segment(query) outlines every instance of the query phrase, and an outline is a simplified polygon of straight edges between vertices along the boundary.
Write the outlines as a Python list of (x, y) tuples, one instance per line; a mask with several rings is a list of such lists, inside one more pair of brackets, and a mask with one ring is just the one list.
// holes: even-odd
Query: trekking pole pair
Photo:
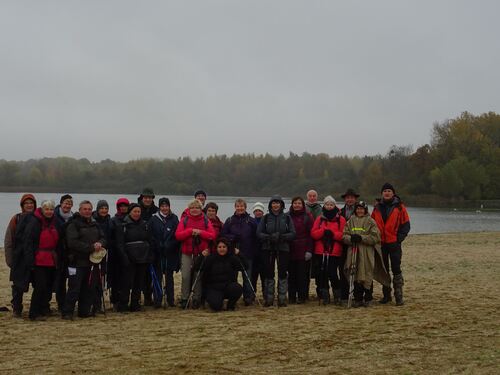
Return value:
[[(203, 266), (207, 257), (200, 255), (204, 257), (203, 258), (202, 261), (193, 283), (191, 289), (189, 297), (185, 307), (184, 306), (184, 310), (187, 310), (191, 303), (193, 298), (195, 289), (199, 279), (201, 273), (203, 268)], [(194, 263), (192, 269), (194, 270)]]
[(349, 293), (347, 307), (350, 308), (352, 307), (352, 303), (354, 296), (354, 282), (356, 274), (357, 265), (357, 261), (358, 247), (357, 243), (353, 243), (351, 249), (352, 249), (351, 260), (350, 268), (349, 283)]
[(252, 284), (252, 282), (248, 274), (240, 257), (238, 255), (237, 257), (239, 262), (242, 268), (244, 276), (246, 277), (252, 291), (260, 307), (262, 308), (263, 306), (258, 296), (257, 295), (255, 290)]
[(151, 276), (153, 289), (153, 293), (155, 297), (155, 302), (159, 300), (161, 295), (161, 300), (160, 304), (163, 300), (163, 289), (161, 283), (161, 282), (158, 277), (154, 268), (153, 264), (149, 264), (149, 271)]

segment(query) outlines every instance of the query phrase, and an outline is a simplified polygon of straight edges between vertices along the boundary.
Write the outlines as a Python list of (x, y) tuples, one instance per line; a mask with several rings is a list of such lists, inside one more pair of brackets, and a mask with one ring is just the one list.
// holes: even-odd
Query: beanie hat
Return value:
[(69, 194), (64, 194), (66, 195), (61, 196), (60, 200), (60, 204), (62, 204), (65, 200), (69, 199), (71, 200), (74, 198)]
[(140, 205), (136, 203), (133, 203), (129, 205), (128, 210), (129, 215), (130, 213), (133, 209), (137, 207), (141, 208), (141, 206)]
[(155, 198), (155, 196), (154, 192), (152, 188), (147, 187), (143, 189), (142, 193), (141, 193), (139, 198), (146, 197), (144, 196)]
[(170, 208), (170, 202), (169, 198), (163, 197), (159, 199), (159, 201), (158, 206), (160, 207), (165, 204), (169, 206)]
[(263, 212), (263, 213), (265, 212), (265, 208), (264, 204), (260, 202), (256, 202), (253, 206), (252, 209), (252, 213), (257, 210), (259, 210)]
[(102, 208), (105, 207), (109, 208), (109, 205), (107, 201), (105, 200), (100, 200), (97, 202), (96, 209), (97, 211)]
[(130, 206), (129, 205), (130, 203), (128, 199), (126, 198), (119, 198), (116, 202), (116, 206), (117, 208), (122, 205)]
[(387, 182), (382, 186), (381, 190), (381, 194), (384, 190), (392, 190), (394, 194), (396, 193), (394, 188), (393, 185)]
[(195, 197), (199, 195), (201, 195), (205, 196), (206, 199), (207, 195), (205, 191), (200, 189), (200, 190), (195, 191), (194, 196)]
[(324, 204), (328, 202), (332, 202), (336, 207), (337, 203), (336, 200), (330, 195), (329, 195), (325, 197), (323, 201), (323, 205)]

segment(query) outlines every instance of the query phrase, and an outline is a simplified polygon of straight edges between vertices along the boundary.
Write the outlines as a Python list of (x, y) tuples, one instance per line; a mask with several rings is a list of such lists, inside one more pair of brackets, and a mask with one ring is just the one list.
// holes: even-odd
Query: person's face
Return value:
[(195, 199), (199, 200), (202, 204), (203, 206), (205, 203), (206, 199), (205, 195), (201, 194), (199, 194), (195, 196)]
[(327, 210), (333, 210), (335, 208), (335, 204), (333, 202), (329, 201), (325, 203), (324, 203), (323, 207)]
[(102, 217), (106, 217), (107, 216), (109, 211), (109, 207), (108, 206), (104, 206), (100, 208), (99, 207), (98, 214), (98, 215)]
[(292, 206), (294, 211), (301, 211), (303, 209), (303, 205), (301, 200), (298, 199), (293, 202), (292, 201)]
[(259, 209), (255, 209), (253, 213), (255, 218), (259, 218), (263, 217), (264, 213), (264, 212)]
[(365, 216), (365, 209), (362, 207), (357, 207), (355, 212), (357, 217), (361, 217)]
[(217, 215), (217, 211), (213, 208), (209, 207), (211, 208), (208, 208), (206, 213), (209, 219), (215, 219)]
[(219, 242), (217, 246), (217, 253), (222, 256), (226, 255), (228, 251), (228, 248), (225, 243), (221, 242)]
[(344, 200), (347, 206), (353, 206), (356, 202), (356, 197), (352, 195), (349, 195), (345, 196)]
[(141, 217), (141, 208), (139, 207), (134, 207), (129, 214), (129, 215), (134, 221), (138, 221)]
[(80, 215), (85, 218), (88, 219), (90, 219), (92, 215), (92, 205), (90, 204), (84, 204), (80, 206), (79, 211)]
[(128, 205), (124, 204), (122, 204), (118, 206), (118, 212), (121, 214), (127, 214), (128, 210)]
[(189, 208), (189, 211), (192, 216), (198, 216), (200, 215), (202, 211), (200, 207), (194, 206), (196, 207)]
[(166, 216), (167, 215), (170, 213), (170, 206), (166, 204), (162, 204), (160, 207), (160, 212), (164, 215)]
[(382, 193), (382, 198), (387, 201), (392, 200), (392, 199), (394, 196), (394, 192), (390, 189), (384, 189)]
[(62, 212), (66, 214), (70, 212), (73, 206), (73, 202), (72, 199), (65, 199), (61, 204), (61, 208)]
[(280, 211), (281, 209), (281, 203), (277, 201), (273, 201), (271, 204), (271, 207), (272, 211)]
[(45, 206), (46, 207), (41, 207), (41, 211), (43, 216), (50, 219), (51, 218), (53, 217), (54, 213), (54, 208), (49, 207)]
[(149, 196), (143, 196), (142, 201), (144, 206), (147, 207), (151, 206), (153, 203), (153, 197)]
[(26, 199), (23, 203), (23, 204), (22, 208), (24, 212), (30, 213), (34, 211), (35, 207), (35, 204), (33, 200), (31, 199)]
[(316, 203), (318, 198), (318, 194), (314, 191), (311, 191), (307, 193), (307, 198), (308, 202), (312, 203)]
[(235, 212), (237, 215), (241, 215), (245, 213), (246, 211), (246, 205), (244, 203), (238, 202), (239, 203), (235, 203)]

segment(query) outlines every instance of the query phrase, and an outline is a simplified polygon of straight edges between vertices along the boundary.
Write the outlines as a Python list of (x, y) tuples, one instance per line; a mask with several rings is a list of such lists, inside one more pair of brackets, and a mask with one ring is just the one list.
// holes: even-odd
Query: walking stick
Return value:
[(149, 267), (149, 273), (150, 271), (153, 287), (153, 292), (155, 295), (155, 297), (157, 297), (161, 296), (163, 300), (163, 292), (161, 284), (156, 273), (152, 264), (150, 264)]
[(195, 288), (199, 279), (199, 277), (203, 268), (204, 263), (206, 258), (204, 255), (201, 263), (200, 268), (197, 273), (191, 289), (189, 298), (184, 309), (186, 310), (190, 305), (193, 297)]
[(354, 295), (354, 282), (356, 274), (357, 265), (357, 261), (358, 245), (353, 243), (352, 248), (351, 246), (352, 251), (351, 258), (350, 272), (349, 279), (349, 291), (348, 302), (347, 307), (350, 308), (352, 307), (352, 303)]
[(105, 284), (104, 280), (105, 276), (101, 273), (101, 266), (99, 263), (99, 270), (100, 280), (101, 290), (102, 304), (104, 316), (106, 317), (106, 309), (104, 293)]
[(248, 274), (240, 258), (238, 257), (237, 257), (240, 264), (242, 268), (243, 272), (246, 277), (252, 291), (260, 307), (263, 308), (263, 305), (262, 305), (260, 300), (256, 293), (255, 289), (254, 289)]

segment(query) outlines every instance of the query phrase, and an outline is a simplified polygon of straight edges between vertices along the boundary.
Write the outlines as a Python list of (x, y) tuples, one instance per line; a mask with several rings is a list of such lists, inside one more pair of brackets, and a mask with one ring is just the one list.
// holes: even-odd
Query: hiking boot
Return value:
[(68, 314), (63, 314), (61, 317), (62, 320), (73, 321), (73, 316)]
[(154, 304), (153, 300), (151, 296), (145, 295), (144, 298), (144, 306), (153, 306)]
[(391, 292), (391, 288), (389, 287), (383, 286), (383, 296), (378, 302), (381, 304), (386, 304), (392, 301)]
[(181, 309), (185, 309), (187, 305), (188, 300), (181, 300), (179, 304), (179, 306)]
[(329, 289), (321, 289), (320, 292), (320, 301), (322, 301), (323, 305), (326, 305), (330, 303), (330, 296)]
[(304, 304), (306, 301), (307, 300), (299, 297), (296, 302), (298, 304)]
[(335, 305), (340, 306), (341, 306), (341, 290), (339, 289), (334, 289), (333, 293), (334, 301), (333, 301)]
[(191, 308), (194, 309), (199, 309), (201, 305), (199, 301), (197, 300), (192, 300), (191, 304)]
[(17, 310), (13, 310), (13, 318), (22, 319), (22, 311)]
[(254, 301), (253, 298), (245, 298), (244, 300), (244, 304), (245, 306), (249, 306), (253, 305)]
[(297, 302), (297, 298), (294, 296), (289, 296), (289, 303), (292, 304), (296, 304)]
[(275, 291), (275, 280), (273, 279), (266, 279), (265, 282), (266, 287), (265, 302), (265, 307), (269, 307), (274, 305)]
[(396, 302), (396, 306), (400, 306), (404, 305), (403, 294), (403, 290), (404, 280), (402, 274), (399, 274), (394, 276), (393, 280), (394, 290), (394, 294)]
[(131, 304), (130, 308), (130, 312), (138, 312), (142, 310), (142, 308), (140, 304)]
[(287, 307), (287, 305), (286, 300), (278, 300), (278, 307)]
[(351, 305), (355, 308), (363, 307), (364, 305), (363, 301), (358, 300), (354, 300), (356, 301), (353, 301), (353, 305)]
[(279, 279), (278, 282), (278, 306), (281, 307), (286, 307), (286, 300), (288, 289), (288, 279), (284, 278), (285, 279)]
[(369, 307), (372, 305), (372, 300), (368, 300), (363, 302), (363, 306), (368, 308)]
[(30, 315), (29, 320), (35, 322), (45, 321), (47, 320), (46, 317), (45, 317), (41, 315), (37, 316), (31, 316)]

